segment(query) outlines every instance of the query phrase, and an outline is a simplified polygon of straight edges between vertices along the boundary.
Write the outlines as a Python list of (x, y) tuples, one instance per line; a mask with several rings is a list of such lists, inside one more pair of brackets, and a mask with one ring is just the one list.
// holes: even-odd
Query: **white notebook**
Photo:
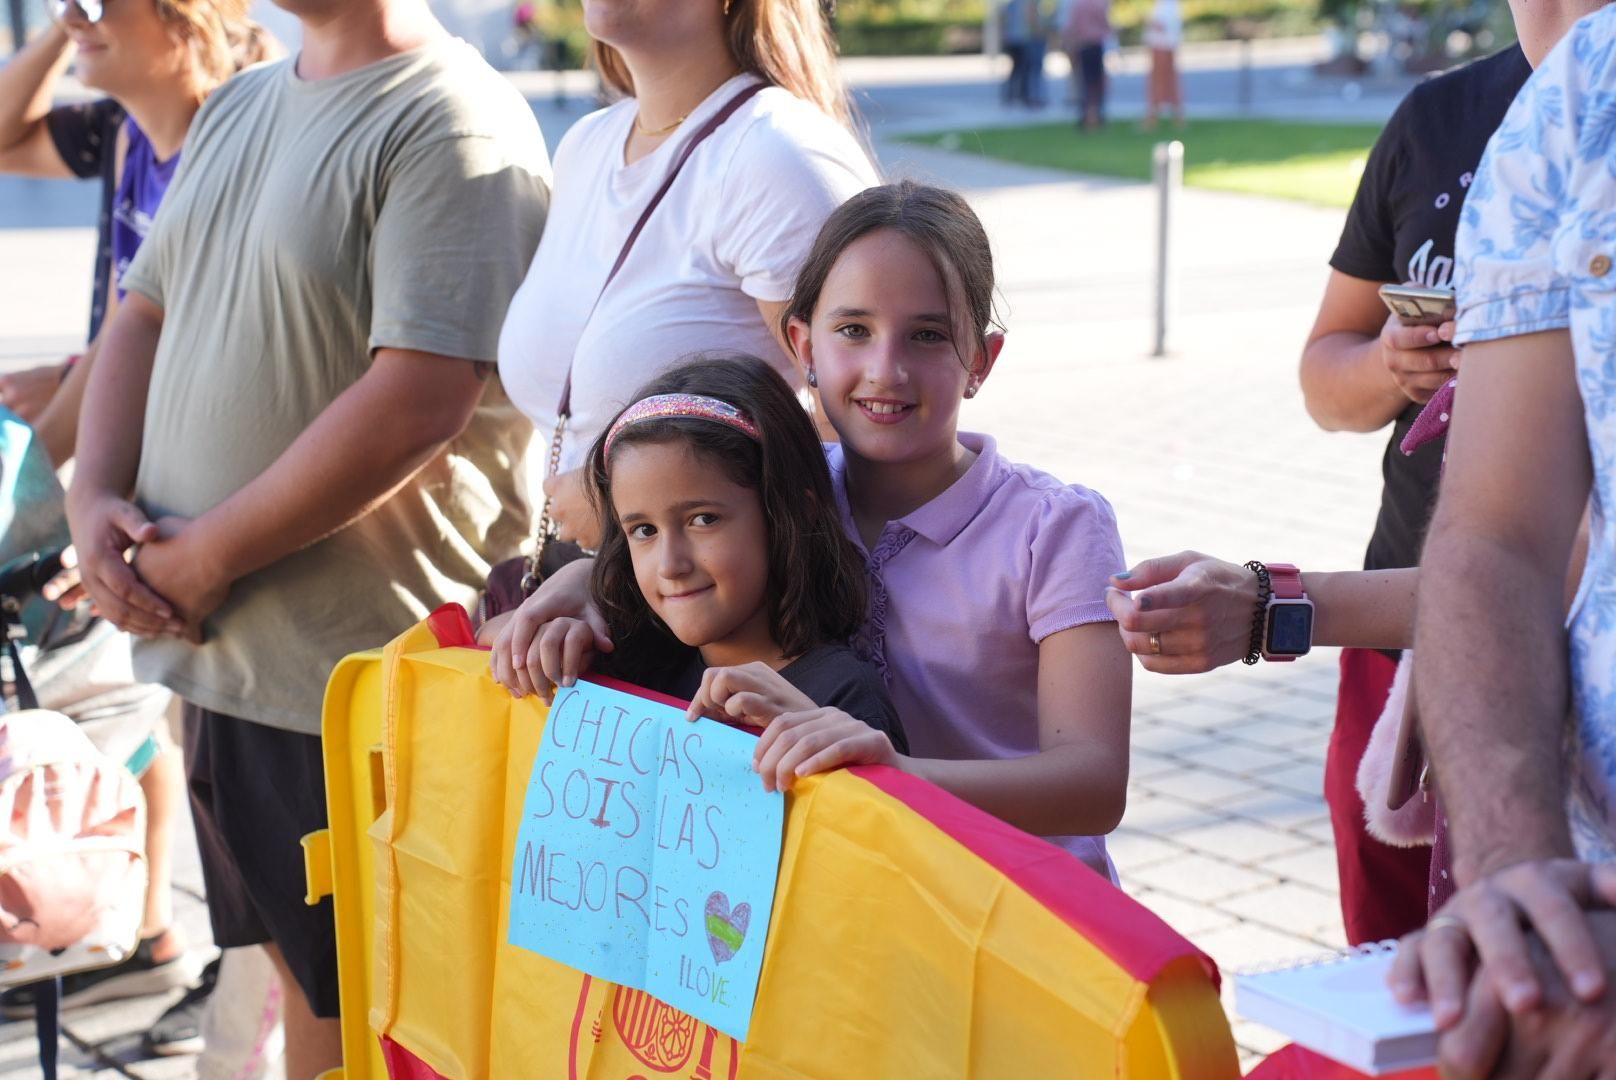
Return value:
[(1437, 1032), (1428, 1007), (1407, 1008), (1398, 1003), (1385, 983), (1395, 952), (1394, 942), (1361, 947), (1326, 959), (1279, 969), (1235, 976), (1237, 1012), (1247, 1019), (1264, 1024), (1305, 1047), (1362, 1072), (1375, 1075), (1434, 1064), (1436, 1057)]

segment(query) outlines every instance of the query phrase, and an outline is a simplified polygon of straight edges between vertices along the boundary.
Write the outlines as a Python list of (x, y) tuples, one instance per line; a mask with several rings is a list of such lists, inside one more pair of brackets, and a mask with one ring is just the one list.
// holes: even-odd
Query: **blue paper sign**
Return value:
[(530, 776), (512, 868), (509, 941), (594, 976), (642, 990), (739, 1040), (748, 1033), (774, 897), (782, 841), (783, 797), (765, 791), (751, 767), (754, 737), (705, 719), (689, 724), (680, 709), (583, 680), (557, 692)]

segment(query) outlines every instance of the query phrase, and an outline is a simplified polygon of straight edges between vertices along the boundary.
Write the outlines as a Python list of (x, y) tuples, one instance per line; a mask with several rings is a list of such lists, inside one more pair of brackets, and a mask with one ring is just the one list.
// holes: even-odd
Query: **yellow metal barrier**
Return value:
[(1122, 1076), (1225, 1080), (1239, 1073), (1211, 962), (1141, 907), (1054, 847), (1022, 834), (911, 777), (888, 770), (845, 771), (806, 781), (790, 796), (775, 910), (750, 1038), (744, 1046), (641, 993), (608, 985), (505, 942), (515, 829), (546, 714), (535, 699), (515, 700), (487, 676), (487, 654), (438, 644), (462, 639), (440, 622), (437, 637), (423, 623), (379, 653), (352, 657), (336, 670), (328, 693), (325, 727), (330, 836), (310, 841), (311, 896), (330, 878), (336, 901), (347, 1080), (398, 1077), (642, 1077)]

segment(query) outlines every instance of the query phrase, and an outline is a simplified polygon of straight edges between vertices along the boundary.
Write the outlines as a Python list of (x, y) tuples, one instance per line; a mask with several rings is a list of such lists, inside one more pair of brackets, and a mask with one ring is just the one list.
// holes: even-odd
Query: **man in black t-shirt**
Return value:
[[(1415, 567), (1434, 498), (1443, 449), (1439, 440), (1406, 457), (1398, 447), (1425, 401), (1450, 377), (1460, 361), (1448, 342), (1453, 328), (1403, 327), (1389, 316), (1376, 291), (1382, 283), (1403, 283), (1442, 290), (1452, 288), (1454, 238), (1465, 195), (1487, 142), (1531, 71), (1520, 48), (1514, 47), (1421, 84), (1401, 104), (1374, 147), (1334, 255), (1328, 287), (1302, 359), (1301, 380), (1309, 413), (1326, 430), (1376, 431), (1393, 425), (1384, 457), (1382, 505), (1364, 564), (1370, 570)], [(1427, 912), (1429, 848), (1390, 848), (1367, 834), (1354, 778), (1375, 721), (1385, 705), (1398, 654), (1348, 648), (1343, 651), (1336, 721), (1327, 757), (1325, 786), (1335, 835), (1343, 914), (1349, 941), (1355, 944), (1399, 936), (1424, 924)]]

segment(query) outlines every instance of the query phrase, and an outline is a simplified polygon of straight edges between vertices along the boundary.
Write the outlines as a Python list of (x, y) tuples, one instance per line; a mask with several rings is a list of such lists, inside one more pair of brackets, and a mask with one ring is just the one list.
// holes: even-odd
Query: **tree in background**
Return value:
[[(1334, 56), (1322, 69), (1341, 74), (1362, 74), (1377, 60), (1392, 70), (1423, 72), (1443, 69), (1466, 57), (1493, 51), (1514, 38), (1506, 5), (1492, 0), (1317, 0), (1320, 17), (1334, 30), (1335, 38)], [(1372, 58), (1364, 55), (1365, 37), (1372, 33), (1381, 50)]]

